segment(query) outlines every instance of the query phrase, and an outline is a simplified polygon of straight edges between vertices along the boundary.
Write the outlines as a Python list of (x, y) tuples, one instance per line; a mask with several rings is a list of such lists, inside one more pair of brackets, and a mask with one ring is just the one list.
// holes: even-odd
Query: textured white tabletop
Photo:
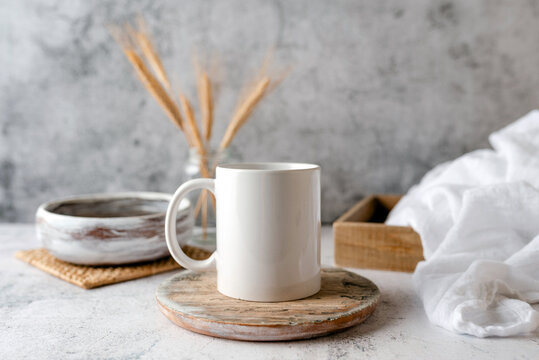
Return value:
[[(84, 290), (49, 275), (14, 258), (16, 250), (39, 247), (32, 225), (0, 225), (0, 359), (32, 358), (39, 359), (91, 358), (96, 359), (164, 359), (324, 359), (361, 358), (402, 359), (539, 359), (539, 338), (536, 334), (525, 337), (506, 339), (497, 338), (479, 339), (450, 333), (429, 323), (413, 290), (410, 274), (367, 270), (353, 270), (375, 282), (382, 291), (381, 302), (375, 312), (365, 323), (343, 332), (325, 337), (295, 342), (253, 343), (219, 339), (193, 333), (175, 326), (158, 311), (154, 298), (154, 292), (158, 284), (172, 274), (170, 273), (91, 290)], [(323, 230), (322, 263), (327, 266), (333, 266), (332, 231), (326, 226)]]

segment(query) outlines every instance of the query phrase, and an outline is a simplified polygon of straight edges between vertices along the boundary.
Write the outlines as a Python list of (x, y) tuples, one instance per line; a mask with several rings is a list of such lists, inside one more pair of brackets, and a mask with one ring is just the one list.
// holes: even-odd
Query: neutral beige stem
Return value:
[(201, 209), (202, 201), (202, 193), (201, 193), (198, 198), (194, 211), (194, 219), (196, 220)]
[[(201, 156), (199, 164), (199, 167), (202, 177), (207, 178), (212, 178), (212, 172), (209, 171), (209, 168), (207, 160), (205, 157)], [(211, 196), (212, 205), (214, 210), (216, 210), (216, 203), (215, 198), (212, 193)]]
[(144, 34), (139, 32), (136, 35), (137, 42), (143, 55), (144, 55), (151, 67), (159, 81), (165, 86), (167, 90), (171, 91), (171, 85), (161, 61), (154, 48), (149, 38)]
[(224, 136), (221, 142), (220, 147), (221, 150), (229, 146), (230, 143), (236, 134), (239, 129), (246, 121), (258, 103), (263, 97), (270, 83), (270, 79), (266, 76), (261, 79), (257, 84), (253, 92), (243, 103), (236, 112), (231, 122), (227, 128)]
[(213, 121), (213, 103), (211, 83), (209, 78), (206, 73), (202, 73), (199, 78), (198, 85), (199, 97), (200, 105), (202, 116), (202, 123), (204, 132), (204, 136), (207, 142), (210, 140), (212, 131)]
[(206, 239), (207, 235), (207, 218), (208, 214), (207, 201), (207, 190), (202, 190), (202, 224), (203, 234), (203, 238)]
[(193, 110), (187, 98), (181, 93), (179, 96), (182, 107), (187, 120), (187, 123), (189, 127), (190, 131), (191, 138), (197, 149), (200, 155), (205, 155), (205, 150), (200, 133), (195, 121), (194, 114)]
[(146, 88), (152, 95), (163, 109), (169, 118), (183, 131), (183, 120), (176, 104), (169, 96), (167, 92), (146, 67), (143, 61), (135, 51), (131, 49), (124, 49), (124, 53), (133, 66), (140, 80)]

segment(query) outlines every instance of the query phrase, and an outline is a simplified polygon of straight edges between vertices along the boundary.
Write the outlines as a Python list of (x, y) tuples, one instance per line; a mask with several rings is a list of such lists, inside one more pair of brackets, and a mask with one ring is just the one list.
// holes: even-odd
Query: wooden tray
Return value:
[(401, 195), (372, 195), (362, 200), (335, 221), (333, 225), (334, 235), (335, 263), (340, 266), (349, 267), (367, 268), (397, 271), (413, 272), (417, 263), (423, 259), (423, 251), (419, 235), (411, 227), (393, 226), (386, 226), (384, 222), (390, 211), (400, 199)]
[(301, 300), (269, 303), (243, 301), (224, 296), (217, 291), (215, 273), (210, 272), (200, 273), (185, 271), (179, 273), (158, 286), (156, 297), (159, 309), (174, 323), (189, 330), (206, 335), (230, 339), (256, 341), (274, 341), (303, 339), (324, 335), (362, 323), (374, 311), (379, 298), (379, 291), (374, 283), (356, 274), (340, 269), (323, 269), (321, 291), (317, 294)]

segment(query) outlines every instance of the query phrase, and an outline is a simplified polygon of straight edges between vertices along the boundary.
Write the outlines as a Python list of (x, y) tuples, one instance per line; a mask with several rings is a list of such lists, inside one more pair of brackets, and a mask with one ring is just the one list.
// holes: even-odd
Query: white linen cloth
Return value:
[(539, 303), (539, 111), (535, 110), (512, 124), (490, 135), (489, 140), (493, 148), (471, 152), (453, 161), (439, 165), (425, 175), (421, 182), (410, 190), (390, 213), (385, 224), (411, 226), (420, 234), (426, 260), (418, 264), (413, 277), (415, 287), (423, 302), (426, 313), (431, 322), (454, 332), (482, 337), (493, 336), (508, 336), (533, 332), (539, 328), (539, 312), (531, 305)]

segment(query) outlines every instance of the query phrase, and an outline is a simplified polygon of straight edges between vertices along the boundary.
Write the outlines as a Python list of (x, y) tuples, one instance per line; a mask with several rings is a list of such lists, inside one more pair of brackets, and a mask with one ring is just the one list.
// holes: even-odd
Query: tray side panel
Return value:
[[(364, 217), (368, 212), (371, 216), (379, 210), (389, 210), (398, 203), (399, 196), (391, 195), (375, 195), (365, 199), (354, 207), (356, 213), (349, 213), (346, 221), (337, 221), (333, 224), (334, 234), (335, 262), (337, 266), (367, 268), (396, 271), (413, 272), (418, 262), (424, 259), (420, 236), (410, 227), (388, 226), (382, 223), (367, 222), (371, 219)], [(362, 219), (358, 221), (352, 221), (348, 219)]]

